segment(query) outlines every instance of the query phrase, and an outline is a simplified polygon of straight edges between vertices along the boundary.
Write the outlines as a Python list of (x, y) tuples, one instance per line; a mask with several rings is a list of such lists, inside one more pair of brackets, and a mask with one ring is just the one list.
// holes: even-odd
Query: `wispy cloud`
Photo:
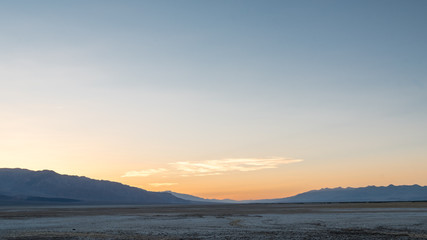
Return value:
[(150, 183), (149, 185), (156, 187), (167, 186), (177, 185), (179, 183)]
[(131, 171), (126, 173), (121, 177), (145, 177), (160, 173), (167, 174), (174, 174), (182, 177), (199, 176), (205, 176), (220, 175), (229, 172), (244, 172), (261, 170), (266, 169), (271, 169), (279, 167), (281, 165), (295, 163), (303, 161), (302, 159), (289, 159), (276, 157), (278, 158), (235, 158), (214, 160), (196, 161), (183, 161), (172, 163), (170, 163), (171, 168), (167, 169), (164, 168), (150, 169), (139, 171)]
[(173, 166), (184, 175), (202, 176), (213, 175), (218, 175), (222, 174), (226, 172), (235, 171), (245, 172), (250, 171), (255, 171), (265, 169), (269, 169), (276, 168), (280, 165), (294, 163), (304, 161), (300, 159), (271, 158), (239, 158), (237, 159), (232, 159), (210, 160), (194, 162), (181, 162), (171, 163), (172, 167)]
[(155, 169), (150, 169), (138, 171), (130, 171), (124, 174), (122, 177), (145, 177), (153, 175), (159, 173), (169, 171), (166, 169), (162, 168), (159, 168)]

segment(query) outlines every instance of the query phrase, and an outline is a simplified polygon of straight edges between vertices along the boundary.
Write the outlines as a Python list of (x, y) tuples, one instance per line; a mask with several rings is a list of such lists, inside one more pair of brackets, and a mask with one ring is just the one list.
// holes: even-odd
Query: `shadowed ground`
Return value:
[(247, 204), (230, 205), (129, 206), (22, 207), (0, 207), (0, 239), (7, 239), (362, 239), (427, 239), (427, 203), (421, 202), (412, 203), (345, 203), (323, 204)]

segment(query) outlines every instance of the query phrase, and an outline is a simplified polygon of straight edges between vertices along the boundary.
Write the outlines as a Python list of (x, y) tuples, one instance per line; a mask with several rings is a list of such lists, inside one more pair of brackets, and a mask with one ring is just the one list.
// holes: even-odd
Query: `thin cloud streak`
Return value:
[(243, 172), (277, 168), (280, 165), (300, 162), (304, 160), (300, 159), (271, 158), (259, 159), (261, 158), (240, 158), (238, 159), (207, 160), (206, 161), (192, 162), (180, 162), (172, 163), (173, 166), (184, 175), (204, 176), (211, 175), (218, 175), (222, 174), (226, 172), (237, 171)]
[(210, 160), (200, 161), (185, 161), (170, 163), (171, 168), (169, 169), (162, 168), (142, 170), (140, 171), (131, 171), (126, 173), (121, 177), (145, 177), (160, 173), (167, 174), (177, 174), (182, 177), (201, 176), (209, 176), (220, 175), (229, 172), (241, 172), (256, 171), (266, 169), (272, 169), (277, 168), (281, 165), (302, 162), (302, 159), (271, 158), (231, 158), (229, 159)]
[(159, 173), (169, 171), (166, 169), (162, 168), (159, 168), (155, 169), (150, 169), (138, 171), (130, 171), (124, 174), (122, 177), (145, 177), (153, 175)]

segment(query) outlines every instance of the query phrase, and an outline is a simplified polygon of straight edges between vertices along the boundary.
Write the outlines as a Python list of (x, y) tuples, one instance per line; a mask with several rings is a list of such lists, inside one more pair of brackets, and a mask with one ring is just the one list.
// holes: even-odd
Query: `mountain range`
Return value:
[(344, 188), (339, 187), (337, 188), (325, 188), (318, 190), (314, 190), (306, 192), (290, 197), (275, 199), (260, 200), (257, 202), (282, 203), (299, 203), (310, 202), (314, 203), (319, 202), (386, 202), (409, 201), (427, 201), (427, 186), (411, 185), (402, 185), (400, 186), (391, 185), (387, 186), (371, 186), (356, 188), (350, 188), (352, 187)]
[(427, 186), (411, 185), (402, 185), (400, 186), (390, 185), (388, 186), (372, 186), (356, 188), (350, 188), (352, 187), (344, 188), (340, 187), (336, 188), (325, 188), (318, 190), (314, 190), (306, 192), (289, 197), (273, 199), (251, 200), (246, 200), (238, 201), (226, 199), (225, 200), (211, 199), (205, 199), (186, 194), (181, 194), (167, 191), (180, 198), (192, 201), (216, 203), (328, 203), (351, 202), (393, 202), (416, 201), (427, 201)]
[(12, 203), (69, 203), (75, 203), (86, 204), (90, 203), (97, 204), (180, 204), (189, 203), (189, 201), (178, 198), (169, 193), (159, 192), (152, 192), (115, 182), (100, 180), (96, 180), (84, 177), (65, 175), (61, 175), (53, 171), (48, 170), (38, 171), (32, 171), (24, 169), (12, 169), (2, 168), (0, 171), (0, 200), (3, 204)]
[(9, 204), (183, 204), (208, 203), (212, 204), (219, 203), (270, 203), (347, 202), (378, 202), (401, 201), (427, 201), (427, 186), (411, 185), (393, 186), (395, 185), (383, 186), (372, 186), (357, 188), (327, 188), (305, 192), (291, 197), (272, 199), (238, 201), (227, 199), (222, 200), (201, 198), (196, 196), (168, 191), (164, 192), (152, 192), (115, 182), (91, 179), (86, 177), (62, 175), (50, 170), (36, 171), (21, 169), (0, 168), (0, 205)]

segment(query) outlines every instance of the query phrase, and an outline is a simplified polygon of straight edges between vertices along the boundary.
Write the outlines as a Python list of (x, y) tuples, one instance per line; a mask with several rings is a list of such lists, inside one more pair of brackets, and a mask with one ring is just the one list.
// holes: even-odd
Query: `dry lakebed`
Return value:
[(195, 205), (150, 205), (86, 206), (0, 206), (0, 239), (16, 240), (59, 239), (427, 239), (427, 202), (398, 202), (396, 203), (345, 203), (299, 204), (217, 204)]

